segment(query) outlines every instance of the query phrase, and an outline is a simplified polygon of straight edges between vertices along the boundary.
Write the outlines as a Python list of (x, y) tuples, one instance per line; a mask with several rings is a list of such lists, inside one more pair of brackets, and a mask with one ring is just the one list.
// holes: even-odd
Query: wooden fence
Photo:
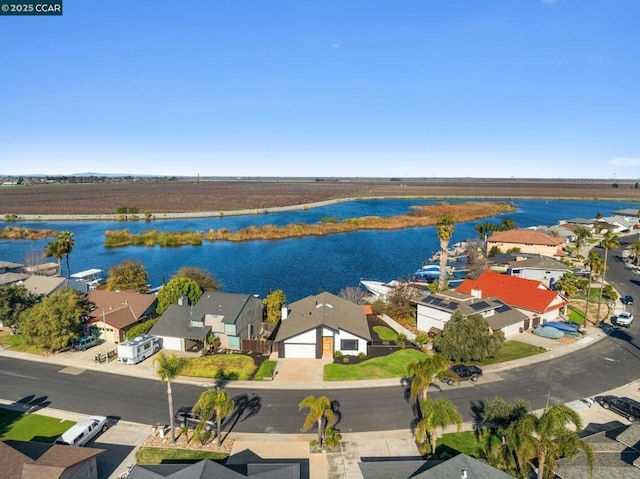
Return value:
[(241, 340), (241, 351), (250, 351), (259, 353), (264, 354), (270, 354), (278, 351), (278, 345), (272, 341), (250, 340)]

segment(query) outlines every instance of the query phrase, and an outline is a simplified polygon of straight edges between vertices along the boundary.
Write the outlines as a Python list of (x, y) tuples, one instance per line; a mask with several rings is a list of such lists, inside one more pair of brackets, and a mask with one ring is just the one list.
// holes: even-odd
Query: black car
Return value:
[(604, 396), (599, 396), (594, 399), (604, 408), (611, 410), (627, 418), (631, 423), (639, 419), (640, 419), (640, 402), (634, 400), (626, 397), (619, 397), (611, 395)]
[[(201, 417), (199, 415), (192, 412), (192, 408), (188, 407), (183, 407), (178, 409), (174, 416), (175, 425), (179, 427), (183, 427), (186, 425), (190, 428), (196, 428), (201, 421)], [(210, 431), (215, 430), (217, 424), (212, 420), (206, 421), (205, 430)]]
[[(450, 371), (454, 373), (462, 380), (470, 380), (473, 382), (477, 382), (479, 377), (483, 375), (482, 369), (476, 366), (454, 365), (449, 368)], [(453, 378), (446, 378), (445, 381), (448, 385), (453, 385), (455, 381)]]
[(621, 302), (626, 305), (633, 305), (634, 303), (633, 297), (629, 295), (628, 295), (621, 297)]

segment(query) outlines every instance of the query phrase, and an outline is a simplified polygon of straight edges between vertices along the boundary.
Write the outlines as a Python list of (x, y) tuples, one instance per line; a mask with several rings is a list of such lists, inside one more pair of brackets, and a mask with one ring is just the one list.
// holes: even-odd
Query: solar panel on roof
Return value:
[(479, 311), (480, 310), (489, 308), (489, 304), (484, 301), (481, 301), (477, 303), (473, 303), (469, 306), (475, 311)]

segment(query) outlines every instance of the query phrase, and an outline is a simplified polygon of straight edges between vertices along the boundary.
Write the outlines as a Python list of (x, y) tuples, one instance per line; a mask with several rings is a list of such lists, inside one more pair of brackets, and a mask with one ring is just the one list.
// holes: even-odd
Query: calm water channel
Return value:
[[(177, 231), (228, 228), (234, 230), (252, 225), (302, 223), (315, 223), (325, 217), (346, 218), (371, 215), (388, 216), (407, 213), (411, 205), (430, 204), (435, 200), (393, 200), (384, 199), (351, 202), (302, 211), (233, 217), (122, 223), (118, 222), (48, 222), (18, 223), (19, 226), (72, 231), (77, 242), (70, 258), (72, 272), (93, 268), (107, 269), (130, 258), (142, 262), (148, 271), (151, 285), (157, 286), (183, 266), (199, 266), (209, 271), (221, 281), (224, 291), (265, 295), (272, 289), (283, 289), (290, 302), (323, 290), (335, 293), (348, 286), (357, 286), (360, 279), (388, 280), (407, 277), (439, 248), (435, 227), (428, 227), (385, 232), (373, 231), (275, 241), (253, 241), (242, 243), (218, 242), (195, 247), (185, 246), (178, 248), (142, 247), (104, 248), (105, 231), (125, 229), (135, 232), (150, 229)], [(625, 208), (638, 208), (638, 202), (543, 200), (513, 200), (518, 212), (503, 215), (514, 220), (519, 227), (556, 224), (559, 220), (579, 217), (592, 218), (598, 213), (608, 216), (615, 210)], [(43, 250), (48, 240), (38, 241), (0, 241), (0, 260), (24, 263), (27, 255)], [(477, 222), (457, 224), (452, 242), (478, 237), (473, 227)], [(501, 216), (478, 221), (501, 222)]]

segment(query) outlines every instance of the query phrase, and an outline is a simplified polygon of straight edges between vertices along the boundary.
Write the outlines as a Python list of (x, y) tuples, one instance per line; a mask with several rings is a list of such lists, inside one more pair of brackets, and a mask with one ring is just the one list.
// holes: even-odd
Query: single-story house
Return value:
[(513, 476), (493, 467), (485, 462), (463, 454), (459, 454), (447, 460), (378, 460), (374, 458), (360, 462), (359, 466), (364, 479), (386, 479), (390, 478), (399, 479), (460, 479), (513, 479)]
[(219, 339), (222, 348), (234, 350), (241, 350), (242, 340), (256, 339), (260, 335), (263, 316), (263, 307), (262, 302), (258, 297), (253, 295), (212, 292), (205, 292), (193, 307), (186, 304), (171, 305), (150, 331), (150, 334), (161, 337), (163, 341), (163, 347), (170, 350), (185, 351), (200, 350), (204, 345), (204, 341), (209, 332)]
[(495, 247), (504, 252), (515, 249), (527, 253), (533, 253), (551, 257), (564, 256), (563, 246), (568, 242), (564, 238), (556, 237), (545, 234), (539, 231), (528, 229), (513, 229), (515, 230), (501, 231), (494, 232), (487, 240), (487, 251), (491, 251)]
[(29, 292), (40, 298), (48, 296), (53, 293), (67, 287), (67, 279), (59, 276), (37, 276), (33, 275), (24, 280), (22, 283)]
[(92, 334), (105, 338), (105, 333), (107, 341), (121, 342), (126, 339), (126, 332), (132, 327), (154, 316), (157, 304), (157, 296), (133, 292), (97, 290), (90, 290), (87, 296), (88, 301), (95, 306), (89, 314), (86, 322)]
[(429, 294), (415, 302), (417, 306), (417, 329), (429, 333), (432, 329), (443, 330), (446, 323), (450, 321), (453, 314), (458, 311), (465, 317), (477, 314), (481, 315), (487, 322), (492, 331), (502, 331), (508, 337), (524, 330), (528, 322), (527, 316), (496, 298), (484, 298), (451, 290)]
[(279, 358), (314, 358), (331, 357), (337, 352), (347, 355), (367, 354), (367, 347), (371, 337), (365, 311), (362, 305), (358, 305), (328, 292), (324, 292), (314, 296), (309, 296), (284, 307), (282, 319), (277, 332), (275, 341), (278, 345)]
[(0, 261), (0, 285), (7, 285), (20, 282), (25, 280), (30, 276), (24, 272), (22, 264), (5, 261)]
[(632, 219), (633, 218), (638, 219), (638, 218), (640, 214), (640, 210), (638, 209), (631, 208), (628, 208), (624, 209), (618, 210), (611, 212), (615, 216), (622, 216), (628, 219)]
[(36, 478), (59, 479), (98, 479), (97, 457), (105, 450), (88, 447), (75, 447), (46, 443), (11, 440), (0, 441), (0, 466), (1, 476), (5, 479), (27, 479)]
[(526, 322), (524, 329), (538, 326), (544, 322), (557, 320), (561, 315), (566, 313), (566, 308), (569, 302), (561, 293), (552, 290), (539, 281), (520, 278), (504, 274), (497, 273), (487, 270), (475, 280), (467, 279), (454, 289), (459, 292), (469, 294), (483, 298), (496, 298), (522, 312), (531, 320), (531, 324)]
[(614, 233), (629, 232), (638, 226), (638, 218), (628, 218), (621, 216), (611, 216), (609, 217), (603, 217), (598, 219), (595, 224), (594, 227), (597, 232), (604, 232), (608, 231)]
[[(583, 438), (584, 442), (591, 446), (595, 456), (593, 477), (601, 479), (636, 479), (640, 477), (640, 424), (632, 424), (617, 427), (613, 429), (596, 433)], [(560, 479), (581, 479), (589, 477), (589, 469), (585, 454), (581, 452), (571, 458), (564, 458), (557, 461), (556, 477)]]
[(30, 266), (25, 266), (23, 270), (27, 273), (35, 275), (54, 276), (60, 275), (60, 265), (56, 262), (48, 262)]
[(531, 279), (543, 282), (547, 286), (552, 287), (558, 279), (571, 270), (567, 265), (553, 258), (542, 256), (537, 256), (511, 263), (508, 270), (509, 274), (520, 278)]

